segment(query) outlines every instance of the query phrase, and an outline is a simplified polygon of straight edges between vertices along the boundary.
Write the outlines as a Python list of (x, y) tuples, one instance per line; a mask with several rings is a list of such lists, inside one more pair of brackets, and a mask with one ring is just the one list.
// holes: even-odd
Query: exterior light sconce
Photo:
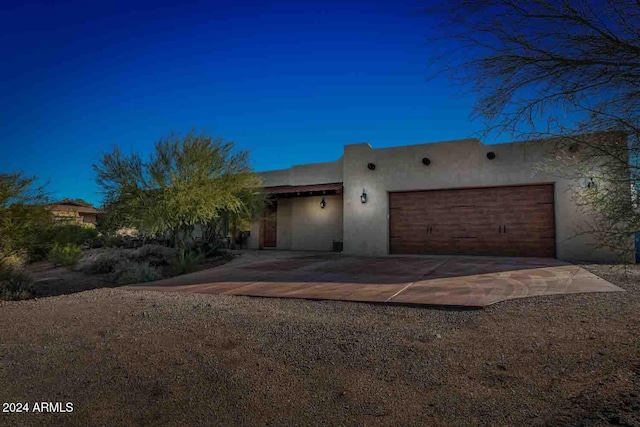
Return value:
[(597, 187), (597, 185), (594, 180), (593, 177), (591, 177), (588, 182), (586, 186), (589, 189), (596, 189)]
[(374, 170), (376, 169), (376, 165), (373, 163), (368, 163), (367, 166), (368, 169), (373, 171)]
[(426, 158), (422, 158), (422, 164), (426, 166), (429, 166), (431, 163), (430, 159), (425, 157)]
[(486, 154), (487, 158), (487, 159), (492, 160), (496, 158), (496, 154), (495, 153), (491, 151)]
[(320, 203), (320, 206), (323, 210), (326, 206), (326, 202), (324, 197), (323, 197)]
[(364, 204), (367, 202), (367, 193), (366, 193), (364, 188), (363, 187), (363, 191), (360, 197), (361, 203)]

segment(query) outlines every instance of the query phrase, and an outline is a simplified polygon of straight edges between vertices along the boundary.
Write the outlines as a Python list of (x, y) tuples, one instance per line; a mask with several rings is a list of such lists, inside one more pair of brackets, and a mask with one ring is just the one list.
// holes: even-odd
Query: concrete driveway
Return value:
[(595, 292), (616, 292), (622, 289), (578, 266), (553, 259), (537, 258), (392, 256), (375, 258), (328, 254), (263, 251), (247, 252), (224, 266), (150, 283), (130, 286), (129, 289), (270, 297), (315, 299), (450, 306), (483, 307), (505, 300), (543, 295)]

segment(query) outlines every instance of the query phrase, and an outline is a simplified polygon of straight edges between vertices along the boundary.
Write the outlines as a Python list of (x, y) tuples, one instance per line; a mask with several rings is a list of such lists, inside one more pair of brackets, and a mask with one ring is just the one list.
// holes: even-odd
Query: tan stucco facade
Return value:
[[(331, 241), (343, 239), (345, 253), (368, 256), (381, 256), (389, 253), (389, 192), (400, 191), (541, 184), (554, 184), (555, 233), (556, 237), (556, 258), (573, 261), (591, 260), (598, 261), (614, 261), (614, 254), (603, 250), (595, 250), (592, 240), (587, 236), (577, 236), (577, 230), (588, 218), (580, 212), (568, 190), (575, 183), (559, 177), (538, 172), (540, 162), (552, 155), (553, 145), (548, 141), (540, 141), (485, 145), (476, 139), (467, 139), (389, 148), (375, 149), (366, 143), (345, 146), (343, 157), (339, 161), (298, 166), (288, 169), (261, 173), (265, 186), (298, 185), (343, 182), (343, 194), (326, 197), (327, 207), (320, 209), (320, 197), (295, 197), (278, 200), (277, 232), (279, 249), (306, 250), (331, 250)], [(259, 245), (260, 222), (253, 224), (249, 245), (256, 249)], [(361, 203), (360, 196), (364, 190), (367, 195), (367, 203)], [(496, 154), (495, 159), (489, 160), (486, 155), (490, 150)], [(432, 162), (426, 167), (421, 160), (426, 156)], [(367, 169), (367, 163), (375, 163), (375, 170)]]
[(60, 204), (54, 204), (49, 206), (49, 209), (56, 218), (62, 222), (82, 225), (86, 227), (95, 227), (97, 223), (98, 211), (92, 207), (87, 207), (74, 205)]

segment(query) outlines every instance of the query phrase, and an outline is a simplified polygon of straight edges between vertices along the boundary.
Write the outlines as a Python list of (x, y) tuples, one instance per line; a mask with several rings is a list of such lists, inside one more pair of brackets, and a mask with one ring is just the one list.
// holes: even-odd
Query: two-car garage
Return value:
[(555, 255), (554, 184), (417, 191), (389, 193), (389, 251), (393, 254), (444, 254), (551, 257)]

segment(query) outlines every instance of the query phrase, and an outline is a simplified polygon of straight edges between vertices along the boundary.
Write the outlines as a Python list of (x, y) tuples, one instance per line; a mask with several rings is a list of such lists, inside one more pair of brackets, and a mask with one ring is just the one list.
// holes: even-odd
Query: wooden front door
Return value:
[(389, 224), (390, 239), (389, 243), (390, 253), (405, 254), (484, 255), (554, 257), (555, 253), (554, 191), (552, 184), (538, 185), (442, 190), (390, 193), (389, 198), (390, 217)]
[(277, 245), (277, 202), (275, 202), (268, 207), (262, 222), (262, 247), (269, 248), (275, 248)]

